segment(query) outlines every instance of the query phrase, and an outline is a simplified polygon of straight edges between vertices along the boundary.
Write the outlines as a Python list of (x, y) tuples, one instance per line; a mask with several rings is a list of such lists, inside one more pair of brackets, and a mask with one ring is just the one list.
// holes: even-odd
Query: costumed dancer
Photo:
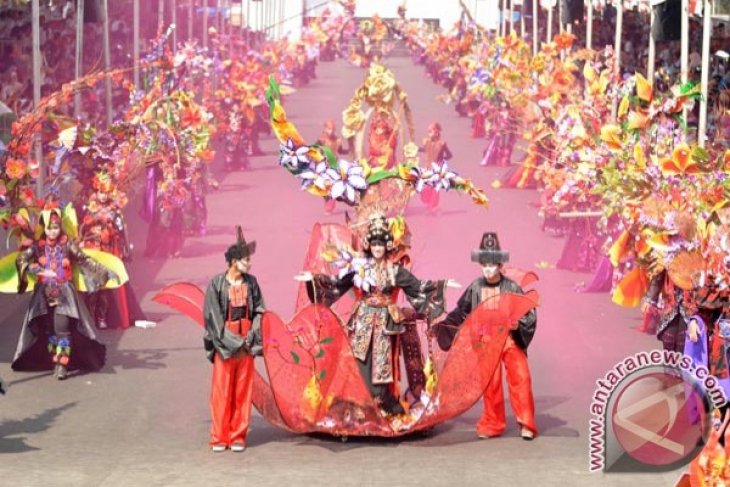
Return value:
[[(109, 253), (125, 261), (131, 260), (131, 245), (128, 239), (126, 225), (121, 207), (126, 198), (114, 188), (111, 178), (106, 172), (98, 172), (92, 179), (93, 192), (84, 206), (84, 215), (79, 226), (80, 248), (97, 250)], [(110, 327), (118, 328), (127, 328), (137, 319), (144, 319), (144, 315), (130, 286), (126, 285), (115, 290), (100, 289), (95, 292), (86, 294), (85, 302), (98, 328), (103, 329)], [(114, 317), (109, 320), (111, 303)]]
[(394, 337), (404, 332), (403, 317), (396, 304), (398, 293), (402, 290), (415, 311), (434, 319), (444, 311), (444, 291), (446, 286), (459, 287), (453, 280), (441, 281), (419, 280), (402, 266), (392, 263), (388, 258), (388, 253), (394, 251), (393, 236), (383, 215), (373, 215), (370, 220), (368, 230), (363, 242), (363, 249), (368, 262), (362, 277), (357, 271), (353, 271), (340, 278), (306, 272), (297, 276), (297, 280), (306, 281), (310, 300), (329, 306), (354, 287), (357, 301), (353, 313), (346, 326), (353, 352), (365, 384), (373, 397), (386, 415), (398, 415), (406, 412), (399, 401), (396, 378), (398, 377), (397, 348)]
[(238, 102), (229, 98), (225, 98), (224, 103), (229, 106), (227, 130), (224, 135), (225, 141), (225, 149), (224, 166), (226, 171), (231, 171), (238, 167), (243, 170), (250, 170), (248, 143), (248, 138), (244, 135), (250, 128), (246, 126), (247, 124), (245, 113), (243, 113)]
[(397, 124), (393, 122), (391, 115), (385, 110), (378, 110), (370, 126), (369, 136), (368, 157), (370, 165), (376, 168), (390, 169), (395, 165), (396, 151), (398, 143)]
[[(521, 428), (521, 437), (526, 440), (532, 440), (536, 435), (535, 410), (530, 371), (528, 366), (526, 350), (532, 339), (536, 328), (536, 313), (533, 309), (515, 323), (504, 345), (500, 363), (483, 394), (484, 406), (483, 413), (477, 424), (477, 433), (480, 438), (488, 438), (501, 436), (506, 428), (506, 424), (502, 372), (502, 365), (505, 369), (510, 399), (515, 418)], [(488, 232), (483, 234), (479, 249), (472, 252), (472, 261), (477, 262), (481, 265), (483, 275), (472, 282), (460, 298), (455, 309), (449, 313), (445, 319), (436, 326), (439, 347), (445, 350), (450, 349), (459, 327), (479, 304), (504, 294), (525, 294), (519, 285), (502, 274), (502, 267), (508, 260), (510, 254), (501, 250), (496, 232)]]
[[(67, 235), (62, 226), (64, 216), (59, 208), (47, 208), (41, 212), (40, 223), (42, 227), (41, 237), (30, 246), (19, 253), (16, 260), (19, 294), (26, 291), (30, 278), (37, 280), (24, 321), (12, 366), (13, 370), (26, 371), (54, 369), (54, 377), (60, 380), (66, 379), (69, 368), (99, 371), (104, 365), (106, 350), (104, 345), (97, 341), (94, 329), (94, 323), (78, 293), (74, 283), (74, 265), (80, 269), (87, 290), (94, 291), (102, 287), (111, 279), (119, 282), (120, 276), (91, 258)], [(65, 212), (74, 211), (68, 208)]]
[(251, 412), (254, 371), (254, 355), (261, 355), (262, 347), (260, 326), (265, 307), (261, 291), (255, 277), (249, 273), (251, 266), (251, 258), (256, 248), (256, 242), (245, 242), (240, 225), (237, 229), (238, 242), (226, 250), (225, 257), (228, 269), (213, 278), (207, 289), (204, 304), (205, 337), (204, 342), (207, 357), (213, 364), (213, 370), (210, 403), (212, 422), (210, 434), (210, 447), (213, 452), (222, 452), (229, 448), (237, 453), (245, 451)]
[[(423, 152), (426, 164), (439, 163), (450, 160), (453, 156), (445, 140), (442, 139), (442, 127), (438, 122), (432, 122), (428, 128), (428, 137), (424, 138), (422, 145), (418, 151)], [(432, 186), (426, 186), (421, 192), (421, 201), (427, 206), (429, 213), (436, 213), (440, 199), (439, 193)]]

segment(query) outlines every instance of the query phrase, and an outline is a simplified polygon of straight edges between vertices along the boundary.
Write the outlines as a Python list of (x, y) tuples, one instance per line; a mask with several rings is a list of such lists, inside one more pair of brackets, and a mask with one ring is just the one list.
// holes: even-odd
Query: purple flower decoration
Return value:
[(297, 148), (291, 139), (288, 139), (286, 144), (280, 144), (280, 156), (279, 163), (283, 166), (287, 166), (292, 169), (299, 170), (307, 168), (311, 165), (311, 161), (308, 155), (310, 148), (309, 146), (303, 145)]
[(432, 175), (430, 171), (426, 172), (419, 166), (413, 166), (409, 171), (410, 176), (414, 177), (415, 183), (415, 189), (418, 194), (423, 190), (428, 178)]
[(443, 161), (439, 164), (433, 163), (430, 177), (428, 180), (428, 184), (434, 187), (438, 191), (442, 189), (447, 190), (451, 188), (453, 184), (453, 182), (457, 175), (448, 167), (447, 161)]
[(329, 183), (327, 175), (328, 166), (326, 162), (322, 161), (315, 166), (314, 170), (309, 169), (297, 175), (302, 181), (301, 190), (308, 190), (312, 185), (323, 191), (328, 190), (328, 185)]
[(330, 189), (330, 196), (334, 199), (338, 199), (343, 200), (349, 203), (355, 203), (357, 194), (357, 191), (362, 191), (366, 190), (368, 186), (363, 173), (363, 168), (357, 164), (343, 160), (339, 160), (337, 169), (331, 168), (326, 171), (326, 175), (333, 183)]

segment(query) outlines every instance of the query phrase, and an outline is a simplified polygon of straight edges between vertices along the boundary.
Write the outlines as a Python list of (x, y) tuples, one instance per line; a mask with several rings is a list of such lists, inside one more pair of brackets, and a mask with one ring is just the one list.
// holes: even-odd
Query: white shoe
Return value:
[(535, 435), (532, 431), (527, 428), (523, 427), (521, 430), (521, 436), (523, 440), (530, 441), (534, 439)]
[(211, 447), (211, 451), (215, 453), (220, 453), (226, 451), (227, 448), (226, 445), (220, 444), (216, 444), (218, 445), (214, 445)]
[(246, 445), (242, 443), (234, 443), (231, 447), (231, 451), (234, 452), (240, 453), (245, 451), (246, 449)]

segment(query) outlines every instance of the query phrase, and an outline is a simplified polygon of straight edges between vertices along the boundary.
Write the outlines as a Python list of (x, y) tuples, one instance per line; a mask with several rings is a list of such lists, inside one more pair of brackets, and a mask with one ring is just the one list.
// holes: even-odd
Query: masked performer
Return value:
[(346, 325), (352, 348), (365, 384), (385, 414), (392, 415), (404, 414), (404, 410), (399, 401), (396, 388), (397, 366), (397, 352), (393, 338), (405, 330), (401, 323), (402, 316), (396, 304), (398, 293), (401, 289), (415, 310), (433, 319), (440, 315), (444, 308), (444, 290), (446, 285), (459, 286), (452, 281), (420, 281), (402, 266), (392, 263), (388, 255), (394, 248), (392, 235), (385, 217), (378, 215), (371, 218), (363, 244), (367, 262), (362, 275), (356, 271), (350, 272), (340, 279), (326, 275), (305, 273), (296, 278), (308, 282), (309, 299), (329, 306), (355, 286), (357, 301), (353, 314)]
[(251, 413), (254, 370), (254, 355), (259, 355), (262, 349), (260, 329), (261, 317), (265, 310), (262, 294), (255, 277), (249, 273), (252, 257), (257, 243), (245, 241), (240, 227), (237, 227), (238, 242), (226, 251), (225, 256), (228, 269), (213, 278), (206, 292), (204, 307), (205, 332), (204, 343), (207, 357), (213, 364), (213, 371), (210, 404), (212, 420), (210, 436), (210, 445), (213, 452), (222, 452), (228, 448), (236, 452), (243, 452), (245, 448)]
[[(536, 313), (534, 308), (517, 322), (506, 341), (502, 353), (501, 362), (483, 394), (484, 404), (484, 411), (477, 425), (477, 434), (482, 438), (501, 436), (506, 427), (504, 396), (502, 382), (502, 363), (505, 367), (510, 398), (514, 415), (521, 428), (521, 437), (527, 440), (532, 440), (537, 433), (534, 415), (534, 402), (526, 351), (533, 337), (536, 326)], [(509, 254), (501, 250), (496, 233), (487, 232), (483, 235), (480, 248), (472, 253), (472, 260), (479, 263), (482, 267), (483, 276), (475, 280), (467, 289), (458, 301), (457, 306), (441, 323), (437, 324), (438, 342), (440, 347), (446, 351), (450, 348), (459, 326), (463, 323), (469, 314), (482, 302), (506, 293), (524, 294), (518, 284), (502, 275), (502, 265), (508, 261)]]
[[(84, 206), (84, 213), (79, 230), (81, 248), (107, 252), (125, 261), (131, 259), (131, 247), (128, 240), (126, 226), (120, 202), (124, 197), (115, 190), (107, 173), (98, 173), (91, 179), (94, 192)], [(126, 285), (115, 290), (100, 289), (95, 292), (86, 294), (86, 304), (97, 327), (103, 329), (109, 326), (124, 328), (129, 327), (135, 319), (145, 319), (132, 288)], [(108, 318), (110, 314), (115, 316), (110, 322)]]
[[(96, 340), (94, 324), (73, 283), (74, 275), (73, 264), (79, 267), (88, 290), (93, 291), (100, 288), (110, 279), (119, 280), (118, 275), (86, 255), (62, 230), (62, 211), (55, 208), (42, 211), (41, 222), (43, 232), (40, 239), (18, 254), (16, 262), (19, 279), (19, 293), (27, 289), (29, 276), (37, 279), (23, 325), (12, 367), (15, 370), (42, 370), (54, 367), (54, 377), (60, 380), (66, 379), (68, 367), (89, 370), (99, 370), (105, 363), (105, 346)], [(71, 356), (72, 345), (75, 353)]]

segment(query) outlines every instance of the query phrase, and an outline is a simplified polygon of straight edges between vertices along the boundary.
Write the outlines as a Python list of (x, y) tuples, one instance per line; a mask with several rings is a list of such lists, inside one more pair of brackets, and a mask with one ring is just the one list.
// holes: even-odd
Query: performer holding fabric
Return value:
[(457, 283), (450, 281), (439, 281), (419, 280), (402, 266), (391, 262), (387, 254), (393, 250), (393, 236), (384, 217), (375, 214), (371, 219), (363, 244), (367, 259), (362, 269), (352, 271), (339, 278), (318, 274), (304, 273), (296, 278), (308, 282), (309, 299), (329, 306), (355, 286), (357, 302), (347, 326), (352, 348), (365, 383), (386, 414), (397, 415), (405, 412), (398, 399), (397, 382), (397, 349), (392, 337), (406, 331), (402, 324), (403, 317), (396, 304), (398, 293), (401, 289), (415, 310), (434, 319), (444, 311), (444, 290), (447, 285), (457, 287)]
[(230, 247), (225, 254), (228, 271), (214, 276), (205, 294), (204, 311), (205, 330), (204, 343), (207, 357), (213, 364), (213, 371), (210, 404), (212, 420), (210, 436), (210, 445), (213, 452), (221, 452), (229, 448), (237, 453), (245, 450), (251, 412), (254, 371), (254, 355), (261, 355), (262, 345), (260, 327), (261, 317), (265, 310), (262, 294), (255, 277), (248, 273), (256, 246), (255, 242), (246, 243), (241, 228), (237, 226), (238, 242)]
[[(480, 303), (496, 298), (502, 294), (525, 294), (519, 285), (502, 274), (502, 265), (508, 261), (509, 254), (501, 250), (496, 233), (488, 232), (483, 235), (479, 250), (472, 251), (472, 261), (478, 262), (482, 267), (483, 276), (477, 279), (471, 284), (460, 298), (455, 309), (440, 323), (436, 325), (439, 346), (444, 350), (449, 350), (459, 327)], [(505, 368), (510, 398), (515, 417), (521, 428), (522, 439), (531, 440), (537, 433), (534, 415), (534, 402), (526, 350), (533, 337), (536, 326), (536, 313), (533, 309), (515, 323), (503, 349), (501, 360)], [(477, 425), (477, 434), (482, 438), (501, 436), (506, 427), (504, 397), (502, 381), (502, 367), (500, 364), (484, 392), (484, 411)]]
[[(12, 367), (15, 370), (43, 370), (54, 366), (54, 376), (59, 380), (66, 379), (68, 367), (91, 370), (97, 370), (104, 366), (106, 347), (96, 340), (93, 321), (79, 296), (74, 281), (73, 263), (80, 268), (86, 289), (92, 291), (102, 288), (110, 279), (122, 283), (119, 275), (88, 256), (66, 233), (62, 227), (62, 222), (76, 217), (64, 217), (60, 209), (56, 207), (41, 211), (40, 223), (43, 229), (40, 239), (19, 253), (16, 260), (18, 279), (18, 292), (25, 292), (29, 285), (29, 279), (37, 280), (24, 321)], [(74, 212), (69, 206), (64, 212)], [(72, 344), (74, 352), (71, 358)], [(120, 272), (124, 272), (122, 265)]]

